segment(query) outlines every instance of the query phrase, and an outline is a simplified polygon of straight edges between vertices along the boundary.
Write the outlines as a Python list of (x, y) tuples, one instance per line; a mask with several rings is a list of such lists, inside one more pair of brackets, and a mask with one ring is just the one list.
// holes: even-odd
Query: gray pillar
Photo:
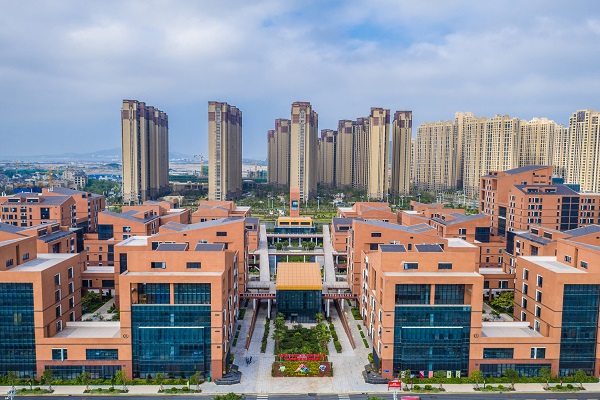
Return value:
[(329, 318), (330, 316), (330, 299), (327, 299), (326, 302), (326, 317)]
[(256, 310), (257, 308), (257, 300), (255, 297), (253, 300), (253, 309)]
[(267, 304), (268, 308), (267, 306), (267, 314), (268, 318), (270, 318), (271, 312), (271, 305), (272, 299), (268, 299)]

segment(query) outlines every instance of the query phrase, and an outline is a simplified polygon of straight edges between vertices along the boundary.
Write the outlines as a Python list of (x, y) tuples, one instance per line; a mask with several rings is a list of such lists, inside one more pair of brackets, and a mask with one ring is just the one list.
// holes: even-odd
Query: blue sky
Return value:
[(315, 0), (195, 1), (52, 1), (36, 2), (4, 2), (0, 20), (0, 103), (0, 156), (92, 151), (120, 146), (119, 110), (123, 98), (139, 99), (169, 114), (171, 150), (192, 154), (207, 153), (207, 101), (227, 101), (243, 111), (244, 157), (266, 158), (266, 131), (273, 128), (275, 118), (288, 118), (292, 101), (310, 101), (319, 115), (319, 129), (336, 128), (338, 120), (366, 116), (372, 106), (413, 111), (415, 127), (422, 122), (453, 119), (455, 111), (469, 111), (481, 116), (505, 114), (524, 119), (543, 116), (565, 124), (571, 112), (584, 108), (599, 109), (600, 9), (599, 1), (445, 1), (357, 0), (337, 1)]

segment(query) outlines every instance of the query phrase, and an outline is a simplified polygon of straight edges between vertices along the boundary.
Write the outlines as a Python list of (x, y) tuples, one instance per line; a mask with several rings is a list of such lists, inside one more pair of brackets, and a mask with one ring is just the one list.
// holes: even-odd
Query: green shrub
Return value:
[(505, 387), (504, 386), (500, 384), (499, 386), (498, 384), (498, 389), (501, 390), (505, 389)]
[(334, 346), (337, 352), (340, 353), (342, 352), (342, 347), (340, 343), (338, 342), (340, 341), (334, 340)]
[(427, 383), (424, 387), (425, 390), (433, 390), (433, 389), (432, 385), (428, 384)]
[(365, 335), (363, 331), (360, 331), (361, 338), (363, 338), (364, 340), (365, 336)]
[(368, 360), (370, 363), (374, 363), (374, 359), (372, 353), (368, 353)]
[(414, 385), (413, 388), (415, 390), (420, 390), (421, 389), (420, 385)]
[(363, 339), (363, 341), (365, 348), (369, 348), (369, 345), (366, 339)]
[(569, 389), (573, 389), (575, 387), (571, 384), (568, 384), (565, 386)]

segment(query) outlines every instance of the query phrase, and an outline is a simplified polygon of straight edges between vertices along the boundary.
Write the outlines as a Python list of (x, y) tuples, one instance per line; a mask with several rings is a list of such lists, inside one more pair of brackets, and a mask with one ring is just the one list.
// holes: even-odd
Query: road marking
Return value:
[(268, 399), (268, 395), (257, 395), (256, 399), (259, 400), (266, 400)]
[(345, 394), (339, 394), (338, 396), (339, 400), (350, 400), (350, 399), (349, 395)]

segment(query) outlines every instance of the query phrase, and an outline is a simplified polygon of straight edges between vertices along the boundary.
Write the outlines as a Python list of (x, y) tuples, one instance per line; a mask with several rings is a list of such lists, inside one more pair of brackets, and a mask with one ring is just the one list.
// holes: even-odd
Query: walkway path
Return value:
[(331, 243), (331, 238), (328, 225), (324, 224), (323, 227), (323, 239), (324, 261), (324, 283), (336, 283), (334, 262), (333, 255), (333, 247)]
[(266, 227), (264, 224), (260, 226), (259, 245), (258, 250), (260, 257), (260, 281), (266, 282), (270, 281), (270, 268), (268, 247), (268, 243)]

